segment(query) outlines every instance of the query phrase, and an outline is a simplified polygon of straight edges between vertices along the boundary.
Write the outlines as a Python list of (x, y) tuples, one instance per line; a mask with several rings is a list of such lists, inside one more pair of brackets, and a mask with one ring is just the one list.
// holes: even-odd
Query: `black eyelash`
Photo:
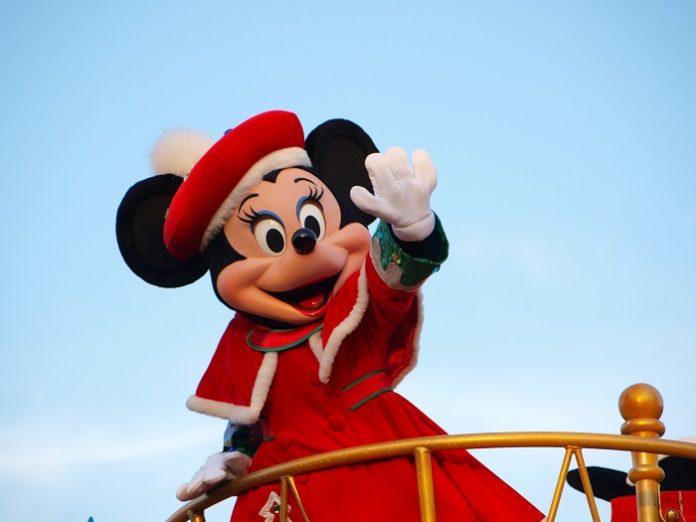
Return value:
[(252, 225), (259, 220), (263, 215), (259, 213), (252, 207), (250, 207), (250, 211), (244, 210), (244, 217), (238, 216), (241, 221), (248, 224)]
[(310, 186), (309, 190), (309, 194), (306, 201), (311, 201), (316, 203), (320, 206), (319, 202), (324, 194), (324, 189), (313, 186)]
[[(258, 212), (251, 206), (249, 210), (245, 210), (242, 215), (237, 217), (243, 222), (253, 226), (260, 218), (264, 217), (264, 214)], [(322, 207), (320, 201), (324, 194), (324, 189), (313, 186), (309, 186), (309, 194), (305, 201), (310, 201), (316, 203), (320, 207)]]

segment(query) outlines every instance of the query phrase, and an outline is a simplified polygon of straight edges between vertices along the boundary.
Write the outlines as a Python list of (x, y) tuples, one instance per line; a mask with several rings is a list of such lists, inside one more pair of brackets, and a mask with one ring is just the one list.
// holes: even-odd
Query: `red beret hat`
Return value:
[(193, 167), (170, 203), (164, 227), (164, 242), (169, 252), (176, 258), (187, 259), (205, 248), (209, 241), (222, 227), (236, 206), (265, 175), (273, 170), (297, 166), (312, 166), (304, 147), (304, 132), (296, 115), (286, 111), (269, 111), (253, 117), (230, 130), (207, 151)]

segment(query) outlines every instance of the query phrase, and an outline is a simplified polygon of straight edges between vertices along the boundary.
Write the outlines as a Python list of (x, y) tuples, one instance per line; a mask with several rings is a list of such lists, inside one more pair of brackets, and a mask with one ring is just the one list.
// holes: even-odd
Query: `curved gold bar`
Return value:
[(413, 454), (415, 449), (422, 446), (433, 452), (456, 449), (511, 448), (529, 447), (564, 448), (572, 447), (654, 453), (696, 459), (696, 444), (637, 436), (568, 432), (510, 432), (506, 433), (488, 433), (461, 435), (446, 435), (399, 440), (338, 450), (294, 460), (254, 472), (238, 479), (228, 481), (184, 505), (168, 518), (166, 522), (188, 522), (188, 511), (200, 513), (216, 503), (260, 485), (280, 480), (284, 476), (292, 476), (338, 466)]

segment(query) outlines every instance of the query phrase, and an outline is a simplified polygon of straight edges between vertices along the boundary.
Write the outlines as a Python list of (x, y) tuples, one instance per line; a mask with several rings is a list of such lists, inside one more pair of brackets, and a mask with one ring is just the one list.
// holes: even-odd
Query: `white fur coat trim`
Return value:
[(278, 352), (266, 352), (256, 377), (249, 406), (238, 405), (202, 398), (194, 395), (189, 398), (186, 403), (187, 408), (193, 411), (229, 420), (235, 423), (247, 425), (257, 422), (261, 411), (266, 401), (277, 366)]
[[(356, 302), (346, 318), (338, 325), (334, 328), (325, 344), (321, 355), (319, 367), (319, 380), (323, 383), (328, 383), (332, 370), (334, 360), (344, 339), (357, 328), (365, 314), (369, 301), (369, 295), (366, 272), (364, 263), (363, 262), (358, 280), (358, 294)], [(317, 352), (316, 346), (312, 346), (313, 351)], [(312, 341), (310, 338), (310, 347)]]
[(323, 350), (321, 339), (321, 330), (313, 335), (309, 339), (309, 345), (312, 352), (318, 361), (321, 361)]

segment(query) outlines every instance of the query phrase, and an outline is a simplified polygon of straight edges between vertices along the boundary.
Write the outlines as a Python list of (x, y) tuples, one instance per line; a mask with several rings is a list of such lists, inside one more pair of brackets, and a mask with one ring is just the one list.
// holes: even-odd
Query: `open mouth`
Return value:
[(321, 311), (328, 301), (340, 274), (338, 272), (336, 275), (309, 285), (283, 292), (267, 292), (272, 296), (288, 304), (305, 315), (312, 316)]

